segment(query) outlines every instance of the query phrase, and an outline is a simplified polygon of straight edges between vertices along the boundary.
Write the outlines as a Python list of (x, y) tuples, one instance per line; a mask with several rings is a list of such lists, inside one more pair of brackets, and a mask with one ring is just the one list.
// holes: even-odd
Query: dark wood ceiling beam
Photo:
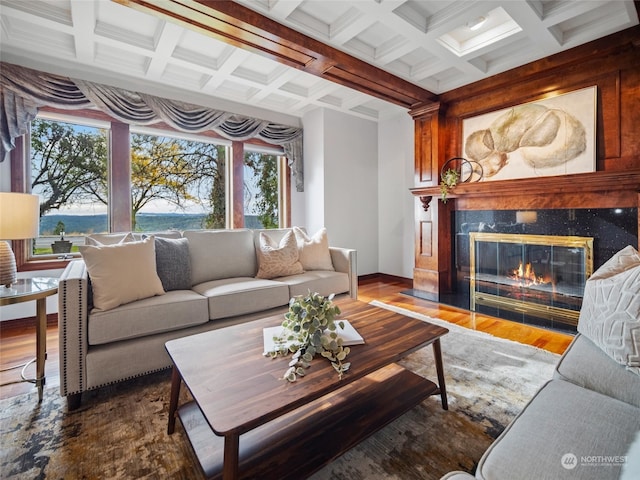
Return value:
[(165, 0), (161, 2), (150, 0), (111, 0), (117, 3), (149, 13), (233, 45), (267, 57), (289, 66), (409, 109), (416, 105), (439, 101), (437, 95), (416, 85), (272, 20), (244, 6), (229, 0)]

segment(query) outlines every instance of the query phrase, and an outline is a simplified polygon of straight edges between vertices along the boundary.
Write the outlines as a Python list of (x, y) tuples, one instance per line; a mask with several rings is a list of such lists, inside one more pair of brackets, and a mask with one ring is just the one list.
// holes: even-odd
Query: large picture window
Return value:
[(77, 252), (77, 245), (84, 243), (78, 236), (86, 234), (107, 232), (108, 228), (106, 213), (108, 200), (107, 183), (108, 140), (109, 133), (108, 125), (72, 123), (48, 118), (37, 118), (32, 122), (30, 147), (31, 157), (31, 191), (40, 196), (40, 236), (35, 240), (31, 253), (36, 256), (61, 255)]
[[(41, 204), (40, 234), (27, 250), (25, 260), (48, 260), (65, 259), (78, 255), (78, 246), (84, 244), (84, 235), (114, 231), (113, 215), (121, 218), (115, 224), (129, 227), (134, 232), (153, 232), (169, 230), (239, 228), (275, 228), (288, 226), (287, 204), (290, 173), (280, 147), (233, 142), (207, 134), (191, 135), (172, 130), (144, 128), (116, 123), (84, 116), (72, 116), (44, 111), (32, 123), (25, 156), (25, 175), (32, 192), (39, 195)], [(243, 150), (242, 182), (232, 181), (231, 161), (240, 156), (231, 154), (232, 148)], [(242, 198), (233, 192), (233, 184), (242, 186), (243, 205), (233, 205), (233, 199)], [(127, 158), (122, 159), (122, 145), (126, 145)], [(130, 212), (123, 211), (122, 205), (130, 205)], [(128, 168), (130, 173), (121, 174)], [(128, 216), (130, 221), (121, 221)]]
[(151, 232), (171, 229), (180, 230), (206, 228), (227, 228), (227, 206), (227, 161), (230, 142), (226, 144), (207, 142), (193, 138), (188, 139), (168, 136), (148, 131), (144, 133), (133, 132), (131, 136), (131, 163), (132, 171), (131, 186), (133, 231)]

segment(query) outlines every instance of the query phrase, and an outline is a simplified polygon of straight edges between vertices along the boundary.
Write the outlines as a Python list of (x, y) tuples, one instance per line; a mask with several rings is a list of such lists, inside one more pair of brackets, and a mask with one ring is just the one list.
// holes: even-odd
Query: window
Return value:
[(31, 253), (35, 256), (62, 255), (77, 251), (78, 245), (83, 243), (81, 237), (86, 234), (106, 232), (108, 228), (106, 215), (107, 199), (107, 186), (108, 130), (105, 125), (99, 126), (73, 123), (41, 117), (34, 120), (31, 126), (31, 191), (40, 196), (40, 236), (34, 241)]
[[(231, 142), (210, 132), (193, 135), (166, 129), (133, 127), (115, 121), (103, 113), (90, 110), (74, 111), (72, 117), (68, 112), (47, 108), (32, 122), (29, 148), (22, 154), (18, 148), (12, 154), (12, 189), (19, 192), (22, 187), (14, 180), (24, 177), (29, 189), (41, 197), (40, 237), (31, 244), (27, 244), (18, 261), (19, 267), (29, 260), (54, 260), (75, 255), (85, 234), (127, 230), (150, 232), (171, 229), (181, 230), (203, 228), (276, 228), (288, 225), (289, 206), (290, 171), (280, 149), (256, 140), (251, 143)], [(24, 265), (24, 269), (44, 267)], [(239, 169), (232, 166), (237, 161)]]
[(247, 150), (244, 155), (244, 211), (245, 225), (249, 228), (277, 228), (282, 226), (281, 220), (282, 200), (280, 195), (281, 187), (280, 181), (283, 158), (276, 154), (263, 151)]
[(201, 139), (173, 137), (147, 130), (131, 134), (131, 162), (132, 230), (146, 232), (160, 231), (171, 229), (180, 230), (206, 228), (225, 228), (227, 224), (226, 191), (228, 144), (205, 142)]

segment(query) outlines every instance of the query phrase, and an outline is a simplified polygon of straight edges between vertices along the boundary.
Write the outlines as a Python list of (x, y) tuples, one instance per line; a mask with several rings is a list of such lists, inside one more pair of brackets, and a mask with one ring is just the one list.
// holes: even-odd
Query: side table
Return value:
[(35, 277), (29, 278), (19, 279), (9, 287), (0, 286), (0, 306), (2, 306), (36, 300), (36, 374), (35, 378), (26, 378), (25, 373), (26, 368), (35, 360), (32, 360), (23, 365), (8, 368), (4, 370), (22, 367), (22, 381), (33, 383), (37, 386), (39, 402), (42, 402), (45, 379), (46, 341), (47, 322), (46, 309), (46, 297), (56, 294), (58, 290), (58, 278), (46, 277)]

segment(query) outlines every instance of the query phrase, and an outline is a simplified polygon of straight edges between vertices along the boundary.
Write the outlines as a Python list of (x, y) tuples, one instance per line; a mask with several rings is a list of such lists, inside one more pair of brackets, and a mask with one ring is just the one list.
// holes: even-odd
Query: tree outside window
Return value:
[(279, 184), (278, 157), (272, 154), (268, 154), (252, 151), (247, 151), (244, 156), (245, 168), (245, 224), (257, 228), (279, 228)]
[[(211, 143), (209, 139), (189, 139), (146, 133), (132, 133), (130, 138), (131, 146), (131, 206), (132, 231), (150, 232), (171, 229), (226, 228), (227, 207), (227, 170), (228, 147), (221, 144)], [(108, 231), (107, 208), (109, 197), (107, 177), (109, 157), (109, 129), (41, 118), (32, 121), (31, 138), (31, 191), (41, 196), (41, 215), (40, 236), (32, 252), (37, 255), (52, 254), (51, 243), (64, 232), (65, 237), (75, 241), (73, 251), (83, 242), (82, 237), (88, 234)], [(280, 221), (280, 201), (279, 156), (247, 150), (245, 154), (245, 204), (246, 226), (252, 228), (278, 228)]]

